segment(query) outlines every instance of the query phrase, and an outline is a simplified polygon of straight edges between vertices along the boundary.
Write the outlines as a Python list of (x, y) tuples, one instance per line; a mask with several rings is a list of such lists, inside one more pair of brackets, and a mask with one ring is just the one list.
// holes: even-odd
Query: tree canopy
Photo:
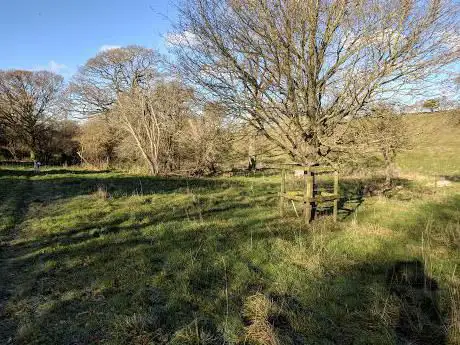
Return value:
[(256, 1), (184, 0), (179, 8), (180, 22), (170, 42), (178, 60), (177, 66), (183, 77), (208, 92), (209, 97), (225, 103), (237, 117), (248, 122), (296, 161), (309, 164), (330, 160), (331, 155), (349, 149), (343, 144), (347, 131), (346, 122), (365, 114), (364, 109), (376, 99), (380, 102), (401, 92), (416, 89), (420, 82), (459, 57), (459, 48), (452, 39), (456, 23), (456, 12), (448, 2), (436, 0), (412, 1), (395, 0), (375, 1), (260, 0)]
[(48, 122), (53, 118), (60, 114), (58, 107), (63, 86), (63, 80), (62, 76), (46, 71), (34, 71), (13, 70), (9, 71), (0, 71), (0, 121), (5, 131), (9, 131), (10, 135), (13, 136), (15, 141), (25, 146), (30, 152), (32, 159), (38, 151), (40, 139), (44, 132)]

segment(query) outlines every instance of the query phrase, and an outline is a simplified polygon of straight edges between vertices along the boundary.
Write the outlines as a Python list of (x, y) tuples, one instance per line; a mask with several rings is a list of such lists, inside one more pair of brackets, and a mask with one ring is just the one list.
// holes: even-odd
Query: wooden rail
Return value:
[(340, 198), (340, 195), (336, 194), (326, 195), (322, 195), (314, 196), (309, 198), (305, 198), (304, 196), (288, 194), (289, 193), (281, 193), (282, 192), (278, 193), (278, 195), (283, 198), (296, 201), (307, 202), (316, 202), (320, 203), (330, 201), (336, 200)]
[[(303, 166), (296, 164), (287, 164), (282, 166), (281, 171), (281, 182), (280, 191), (278, 194), (280, 198), (280, 212), (281, 216), (284, 216), (284, 211), (285, 200), (290, 200), (303, 202), (303, 214), (304, 220), (308, 223), (315, 218), (317, 205), (324, 202), (333, 201), (333, 217), (334, 221), (337, 221), (338, 208), (338, 200), (340, 199), (339, 188), (339, 177), (338, 172), (334, 169), (329, 167), (309, 166)], [(293, 194), (286, 191), (286, 170), (301, 170), (304, 172), (303, 177), (304, 183), (303, 191), (298, 191)], [(334, 178), (333, 194), (327, 195), (315, 195), (315, 177), (320, 174), (333, 174)]]

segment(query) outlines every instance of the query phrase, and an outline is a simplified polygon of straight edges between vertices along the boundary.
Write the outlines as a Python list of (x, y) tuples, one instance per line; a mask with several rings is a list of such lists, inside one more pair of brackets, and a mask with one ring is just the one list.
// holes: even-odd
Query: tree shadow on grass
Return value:
[[(128, 229), (90, 241), (68, 244), (61, 244), (48, 254), (38, 250), (38, 257), (30, 262), (27, 256), (24, 262), (32, 268), (28, 282), (20, 287), (22, 295), (19, 301), (38, 304), (38, 310), (33, 308), (26, 313), (35, 314), (27, 340), (34, 338), (40, 344), (59, 342), (89, 344), (102, 340), (115, 344), (131, 343), (140, 345), (142, 340), (155, 344), (166, 344), (173, 340), (181, 344), (203, 343), (206, 333), (209, 338), (207, 344), (222, 344), (226, 336), (224, 326), (229, 319), (235, 328), (240, 344), (247, 344), (244, 329), (253, 323), (244, 316), (245, 301), (256, 293), (263, 293), (274, 304), (266, 320), (282, 344), (408, 344), (412, 341), (424, 341), (416, 344), (445, 344), (445, 316), (439, 313), (436, 300), (437, 283), (423, 273), (423, 266), (418, 262), (396, 263), (378, 261), (378, 257), (367, 262), (344, 266), (309, 282), (303, 291), (289, 290), (280, 294), (270, 276), (271, 264), (257, 264), (250, 262), (253, 254), (240, 250), (251, 241), (256, 248), (268, 248), (273, 239), (283, 237), (282, 233), (268, 232), (261, 228), (257, 220), (247, 220), (231, 226), (215, 225), (212, 229), (205, 225), (190, 232), (177, 229), (168, 232), (144, 234)], [(392, 314), (382, 315), (385, 309), (397, 310)], [(422, 280), (430, 291), (420, 288)], [(407, 272), (416, 269), (412, 279)], [(431, 335), (437, 335), (437, 341), (431, 342)], [(385, 306), (378, 304), (389, 300)]]
[[(99, 329), (95, 334), (101, 337), (111, 337), (106, 332), (116, 325), (118, 321), (136, 314), (142, 318), (157, 317), (153, 324), (131, 325), (136, 329), (126, 332), (130, 325), (122, 324), (124, 334), (116, 335), (133, 344), (139, 333), (161, 329), (169, 339), (179, 330), (194, 320), (194, 315), (199, 315), (201, 328), (203, 320), (216, 329), (216, 321), (204, 310), (209, 306), (216, 312), (222, 312), (226, 301), (221, 296), (224, 286), (225, 269), (221, 260), (230, 251), (235, 253), (248, 234), (236, 231), (233, 227), (217, 227), (213, 229), (203, 226), (190, 233), (179, 231), (157, 234), (153, 233), (149, 238), (131, 229), (124, 229), (119, 232), (83, 242), (68, 244), (62, 243), (49, 252), (43, 250), (52, 248), (40, 248), (17, 259), (17, 263), (34, 268), (26, 272), (29, 276), (20, 288), (23, 302), (33, 302), (46, 307), (33, 322), (31, 332), (26, 339), (37, 337), (39, 344), (59, 341), (57, 334), (64, 332), (61, 336), (66, 342), (91, 343), (92, 330)], [(253, 240), (258, 241), (268, 234), (254, 232)], [(254, 222), (240, 223), (240, 229), (255, 226)], [(81, 323), (73, 323), (71, 315), (80, 315)], [(72, 292), (73, 296), (63, 301), (63, 296)], [(70, 322), (75, 330), (63, 327)], [(105, 315), (100, 320), (95, 317), (101, 314)], [(134, 338), (130, 338), (130, 332), (134, 332)], [(69, 267), (68, 261), (76, 263)], [(140, 319), (132, 322), (145, 322)]]
[[(269, 294), (276, 307), (269, 320), (281, 339), (281, 343), (300, 344), (391, 344), (447, 345), (447, 327), (449, 320), (446, 311), (442, 312), (438, 304), (438, 283), (424, 273), (424, 267), (418, 260), (404, 262), (400, 261), (393, 264), (389, 262), (372, 262), (357, 264), (340, 271), (336, 275), (318, 280), (311, 292), (319, 297), (306, 303), (297, 296), (286, 294)], [(302, 326), (301, 320), (307, 324)]]
[[(324, 267), (324, 273), (314, 277), (304, 270), (298, 270), (297, 278), (306, 284), (301, 288), (279, 289), (274, 276), (277, 270), (287, 272), (293, 268), (276, 255), (275, 243), (296, 241), (287, 223), (281, 223), (271, 214), (266, 214), (274, 205), (269, 203), (257, 205), (261, 209), (257, 215), (252, 214), (254, 205), (240, 202), (237, 192), (230, 201), (223, 195), (215, 206), (209, 205), (198, 213), (189, 213), (190, 220), (186, 219), (185, 209), (165, 214), (170, 205), (161, 205), (146, 223), (125, 226), (123, 217), (95, 223), (93, 227), (86, 224), (59, 234), (48, 235), (18, 243), (12, 249), (17, 252), (14, 262), (19, 267), (7, 319), (17, 317), (18, 323), (12, 338), (14, 344), (37, 343), (95, 344), (102, 341), (112, 344), (216, 344), (230, 343), (248, 344), (246, 331), (253, 321), (247, 320), (244, 312), (247, 299), (257, 293), (262, 294), (274, 303), (264, 324), (272, 328), (282, 344), (396, 344), (400, 341), (427, 339), (423, 330), (428, 327), (442, 340), (431, 344), (443, 344), (442, 326), (448, 322), (445, 308), (437, 319), (429, 315), (437, 308), (436, 289), (422, 292), (410, 279), (390, 279), (386, 278), (405, 274), (400, 263), (389, 260), (385, 261), (377, 254), (363, 262), (351, 263), (347, 261), (340, 267)], [(196, 191), (217, 191), (227, 188), (228, 182), (216, 185), (184, 180), (162, 181), (145, 179), (144, 190), (162, 193)], [(137, 187), (136, 178), (121, 188), (123, 192)], [(411, 329), (414, 318), (421, 322), (422, 332)], [(108, 188), (113, 193), (120, 190), (116, 178)], [(424, 281), (434, 281), (423, 273)], [(414, 297), (404, 291), (413, 291)]]
[(69, 174), (78, 176), (79, 175), (93, 175), (111, 173), (108, 170), (104, 171), (79, 170), (67, 169), (43, 169), (38, 172), (34, 172), (33, 165), (28, 169), (16, 169), (0, 168), (0, 177), (8, 176), (21, 177), (27, 177), (53, 175), (65, 175)]
[[(38, 200), (50, 198), (53, 199), (66, 198), (70, 198), (81, 195), (86, 195), (101, 189), (105, 191), (111, 196), (116, 197), (123, 196), (153, 194), (162, 194), (180, 192), (187, 190), (191, 192), (200, 191), (214, 191), (217, 189), (224, 189), (231, 186), (242, 185), (241, 182), (218, 179), (206, 178), (151, 177), (147, 176), (128, 176), (120, 174), (110, 174), (106, 175), (102, 172), (95, 172), (64, 170), (51, 170), (50, 173), (36, 175), (33, 171), (10, 170), (0, 169), (0, 179), (6, 186), (10, 183), (16, 183), (16, 177), (30, 177), (37, 176), (43, 179), (32, 179), (31, 181), (34, 192), (33, 198)], [(67, 173), (75, 176), (68, 176)], [(47, 175), (52, 176), (47, 179)]]
[[(208, 219), (222, 212), (227, 212), (238, 209), (239, 210), (249, 209), (251, 206), (244, 203), (238, 206), (234, 205), (228, 205), (221, 207), (215, 207), (203, 210), (192, 210), (186, 211), (185, 208), (177, 210), (175, 213), (170, 212), (170, 206), (166, 205), (160, 208), (156, 208), (154, 213), (137, 212), (110, 220), (101, 221), (97, 221), (91, 224), (84, 224), (75, 228), (61, 231), (57, 233), (36, 237), (33, 239), (22, 242), (18, 242), (10, 247), (14, 250), (27, 250), (40, 251), (40, 249), (52, 246), (58, 246), (73, 245), (103, 236), (115, 235), (118, 233), (128, 231), (135, 234), (143, 229), (163, 223), (178, 222), (182, 221), (188, 217), (189, 221), (196, 221), (200, 219)], [(148, 216), (148, 221), (137, 224), (121, 225), (124, 221), (126, 221), (132, 217), (142, 219)], [(28, 259), (34, 259), (30, 255)]]
[[(43, 265), (50, 265), (65, 258), (84, 263), (87, 257), (105, 256), (105, 250), (109, 251), (111, 259), (102, 259), (101, 268), (109, 260), (116, 261), (118, 252), (139, 246), (148, 246), (151, 242), (140, 234), (140, 229), (164, 222), (181, 221), (186, 215), (172, 212), (168, 204), (162, 205), (159, 215), (150, 215), (149, 222), (136, 226), (119, 226), (126, 218), (118, 217), (109, 221), (96, 221), (96, 224), (77, 227), (61, 234), (40, 236), (34, 239), (22, 240), (17, 243), (11, 242), (18, 231), (25, 226), (23, 222), (32, 204), (43, 204), (44, 207), (59, 200), (70, 199), (76, 196), (88, 195), (100, 189), (107, 191), (107, 197), (114, 198), (136, 195), (180, 193), (203, 194), (224, 190), (239, 183), (211, 179), (159, 178), (100, 174), (92, 172), (77, 173), (65, 170), (54, 170), (36, 175), (31, 171), (0, 169), (1, 202), (10, 209), (3, 209), (15, 220), (2, 238), (0, 258), (2, 262), (0, 294), (0, 343), (9, 342), (15, 337), (13, 330), (17, 330), (18, 343), (27, 338), (27, 327), (33, 327), (36, 322), (29, 320), (17, 320), (13, 317), (14, 311), (5, 309), (9, 300), (42, 301), (49, 302), (48, 295), (56, 294), (52, 287), (59, 285), (54, 282), (56, 275), (55, 269), (43, 270)], [(81, 271), (95, 281), (99, 278), (94, 272), (80, 269), (78, 271), (62, 272), (64, 278), (60, 285), (70, 292), (75, 284), (76, 272)], [(200, 217), (230, 210), (231, 206), (210, 208), (200, 213)], [(123, 237), (113, 243), (107, 243), (95, 247), (93, 241), (97, 243), (102, 242), (108, 237), (117, 237), (120, 233)], [(187, 217), (197, 217), (195, 210), (191, 210)], [(88, 304), (82, 303), (82, 310), (92, 307)], [(41, 281), (39, 290), (35, 285), (35, 279)], [(73, 256), (69, 254), (75, 250), (80, 254)], [(88, 285), (92, 285), (88, 280), (82, 279)], [(71, 338), (67, 338), (69, 344), (74, 342)], [(62, 341), (57, 337), (53, 343)], [(90, 246), (87, 251), (80, 249)], [(46, 284), (51, 284), (51, 288), (46, 288)], [(50, 343), (48, 339), (40, 343)], [(45, 254), (48, 250), (54, 254)], [(51, 302), (56, 303), (53, 297)], [(69, 316), (58, 314), (63, 317)]]
[[(304, 344), (399, 344), (441, 345), (448, 344), (448, 330), (457, 327), (450, 318), (451, 310), (459, 301), (452, 301), (450, 289), (455, 288), (449, 280), (443, 280), (439, 274), (436, 280), (427, 274), (424, 266), (419, 259), (391, 262), (386, 254), (369, 258), (367, 262), (345, 267), (331, 275), (327, 274), (317, 281), (317, 287), (305, 287), (314, 295), (318, 296), (317, 301), (302, 302), (301, 295), (281, 294), (269, 295), (279, 307), (277, 312), (270, 316), (271, 323), (283, 339), (281, 343)], [(458, 221), (460, 221), (460, 196), (453, 196), (440, 202), (428, 202), (420, 206), (417, 215), (413, 217), (413, 223), (397, 224), (398, 228), (408, 235), (407, 241), (411, 244), (420, 244), (421, 238), (432, 245), (455, 252), (460, 249)], [(313, 337), (307, 337), (308, 332), (298, 326), (304, 316), (310, 325), (306, 329), (316, 329)], [(460, 258), (450, 257), (452, 263)], [(454, 342), (460, 340), (455, 337)], [(387, 260), (381, 261), (385, 256)], [(424, 249), (430, 250), (429, 246)]]
[[(357, 211), (364, 201), (366, 197), (370, 197), (378, 195), (385, 195), (389, 192), (391, 192), (391, 188), (386, 187), (384, 177), (374, 177), (372, 178), (344, 178), (339, 181), (339, 190), (340, 198), (338, 202), (338, 218), (341, 220), (345, 220), (351, 216)], [(394, 179), (392, 183), (393, 187), (402, 188), (406, 189), (411, 187), (411, 181), (407, 179)], [(321, 215), (332, 215), (333, 211), (333, 204), (330, 202), (319, 208)]]
[(442, 176), (438, 176), (441, 178), (448, 181), (453, 182), (460, 182), (460, 175), (444, 175)]
[[(249, 214), (252, 205), (240, 200), (238, 189), (232, 195), (236, 199), (228, 201), (225, 194), (218, 193), (240, 184), (219, 180), (199, 179), (106, 177), (96, 179), (92, 176), (73, 178), (56, 177), (48, 180), (27, 180), (22, 192), (21, 214), (25, 215), (31, 203), (38, 203), (56, 194), (59, 200), (87, 194), (104, 182), (110, 198), (114, 195), (143, 195), (142, 202), (151, 202), (148, 194), (179, 193), (189, 196), (193, 203), (172, 212), (170, 204), (156, 205), (148, 215), (142, 210), (87, 224), (83, 218), (75, 227), (56, 234), (41, 235), (30, 239), (25, 238), (7, 245), (16, 280), (7, 286), (11, 291), (9, 309), (2, 313), (0, 321), (16, 320), (5, 330), (0, 339), (20, 344), (34, 341), (39, 344), (60, 343), (94, 343), (104, 337), (123, 339), (114, 343), (136, 343), (136, 339), (152, 327), (150, 308), (154, 308), (160, 315), (154, 326), (163, 329), (169, 340), (179, 328), (193, 321), (193, 314), (204, 306), (195, 300), (204, 299), (210, 304), (209, 296), (215, 296), (219, 306), (224, 305), (220, 293), (222, 273), (221, 260), (228, 251), (237, 252), (240, 245), (250, 239), (256, 241), (272, 234), (265, 231), (266, 224), (261, 219), (246, 217), (227, 226), (225, 220), (230, 221), (234, 211)], [(156, 295), (164, 302), (152, 304), (149, 296), (151, 289), (166, 291)], [(148, 222), (123, 225), (127, 218), (143, 219), (147, 216)], [(190, 286), (190, 291), (168, 293), (183, 284)], [(152, 286), (152, 279), (165, 279), (161, 289)], [(22, 215), (16, 219), (17, 226), (28, 230)], [(217, 203), (206, 203), (206, 194), (212, 192)], [(158, 226), (164, 227), (165, 231), (151, 231)], [(188, 277), (184, 279), (179, 275), (185, 270)], [(121, 328), (119, 334), (111, 329)], [(205, 322), (208, 329), (213, 323)], [(219, 226), (219, 218), (225, 222)], [(128, 318), (136, 314), (134, 321)], [(191, 231), (186, 230), (190, 223)], [(15, 318), (19, 313), (23, 317)], [(64, 207), (59, 212), (66, 212)]]

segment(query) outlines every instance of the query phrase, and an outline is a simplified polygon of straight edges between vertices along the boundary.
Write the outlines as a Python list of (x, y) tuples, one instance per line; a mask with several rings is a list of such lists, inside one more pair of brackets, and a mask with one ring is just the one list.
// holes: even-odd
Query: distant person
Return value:
[(41, 163), (38, 161), (34, 161), (34, 172), (39, 172), (40, 170)]

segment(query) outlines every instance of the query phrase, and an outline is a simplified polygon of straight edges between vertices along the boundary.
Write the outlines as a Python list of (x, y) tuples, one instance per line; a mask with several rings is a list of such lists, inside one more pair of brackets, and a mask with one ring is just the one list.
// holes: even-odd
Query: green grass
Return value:
[(406, 120), (412, 140), (412, 150), (402, 153), (398, 158), (398, 163), (404, 173), (418, 173), (431, 176), (437, 174), (456, 176), (460, 176), (460, 111), (455, 111), (447, 112), (427, 113), (407, 116)]
[[(154, 178), (108, 172), (99, 173), (75, 169), (48, 169), (37, 174), (25, 169), (1, 168), (0, 174), (0, 344), (410, 344), (460, 344), (460, 183), (454, 178), (458, 167), (454, 165), (443, 173), (452, 181), (447, 187), (435, 188), (424, 180), (405, 177), (398, 181), (399, 186), (386, 196), (369, 197), (361, 193), (363, 186), (379, 182), (375, 179), (342, 178), (340, 221), (335, 224), (326, 216), (307, 226), (295, 217), (279, 218), (277, 205), (278, 177), (264, 176), (200, 179)], [(419, 161), (418, 175), (431, 171), (432, 157)], [(410, 159), (402, 171), (411, 171)]]

